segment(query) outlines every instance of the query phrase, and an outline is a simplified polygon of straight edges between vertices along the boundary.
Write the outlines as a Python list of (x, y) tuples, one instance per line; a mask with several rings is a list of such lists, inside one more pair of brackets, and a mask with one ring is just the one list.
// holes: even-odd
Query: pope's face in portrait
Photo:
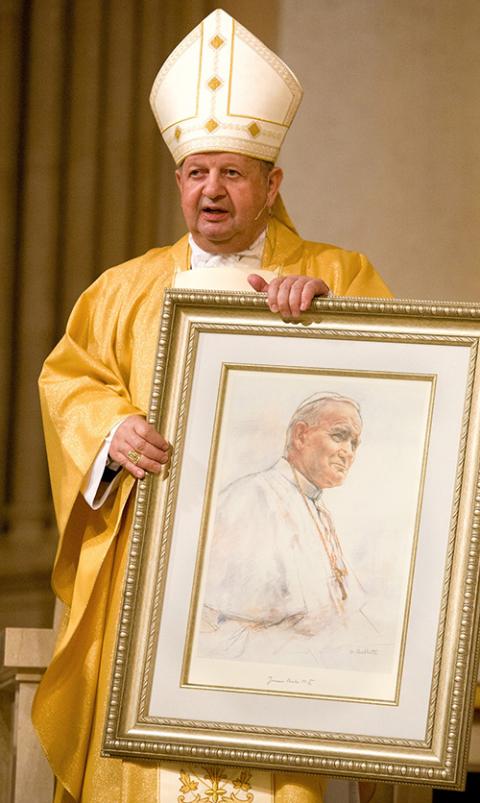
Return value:
[(362, 428), (362, 421), (354, 405), (343, 401), (328, 401), (319, 407), (317, 420), (312, 424), (300, 421), (295, 425), (292, 442), (292, 462), (307, 479), (319, 488), (329, 488), (341, 485), (344, 481), (353, 462), (359, 445)]

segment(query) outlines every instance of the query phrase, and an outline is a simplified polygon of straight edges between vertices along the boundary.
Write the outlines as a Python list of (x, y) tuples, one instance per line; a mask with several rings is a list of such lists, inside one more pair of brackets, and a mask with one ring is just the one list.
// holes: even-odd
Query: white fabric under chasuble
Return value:
[(261, 269), (261, 260), (265, 239), (265, 232), (262, 232), (255, 242), (247, 250), (234, 254), (213, 254), (202, 250), (194, 241), (190, 234), (189, 242), (191, 251), (191, 270), (187, 271), (179, 270), (175, 273), (173, 287), (183, 289), (215, 290), (226, 291), (247, 291), (254, 292), (247, 280), (249, 274), (256, 273), (269, 282), (277, 275), (275, 271)]

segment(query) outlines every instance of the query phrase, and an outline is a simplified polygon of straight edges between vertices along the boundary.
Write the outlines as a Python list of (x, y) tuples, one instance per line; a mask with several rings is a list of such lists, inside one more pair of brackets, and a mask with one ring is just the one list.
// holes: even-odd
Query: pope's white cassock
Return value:
[(269, 469), (234, 480), (219, 495), (207, 570), (199, 653), (202, 657), (248, 660), (307, 666), (333, 665), (341, 652), (360, 639), (374, 635), (375, 631), (364, 611), (367, 600), (365, 591), (346, 560), (330, 514), (322, 499), (322, 492), (291, 466), (287, 459), (281, 458)]

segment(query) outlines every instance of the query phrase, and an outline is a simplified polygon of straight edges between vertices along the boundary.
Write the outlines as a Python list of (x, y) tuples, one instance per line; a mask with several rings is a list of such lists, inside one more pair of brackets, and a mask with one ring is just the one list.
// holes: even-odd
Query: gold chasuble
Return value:
[[(325, 779), (306, 775), (290, 776), (264, 771), (224, 768), (221, 797), (214, 795), (220, 781), (208, 767), (102, 758), (100, 752), (133, 505), (134, 478), (125, 473), (119, 487), (98, 511), (90, 509), (79, 491), (104, 440), (114, 424), (128, 415), (147, 413), (164, 288), (171, 286), (175, 272), (191, 266), (187, 235), (171, 247), (160, 248), (105, 272), (80, 298), (70, 318), (66, 334), (45, 363), (40, 383), (46, 441), (60, 540), (53, 573), (53, 588), (67, 609), (53, 659), (46, 672), (34, 702), (33, 720), (57, 780), (56, 803), (177, 803), (203, 800), (242, 801), (253, 803), (313, 803), (321, 800)], [(336, 295), (385, 297), (391, 294), (364, 256), (328, 245), (304, 241), (275, 216), (269, 222), (261, 267), (281, 273), (307, 275), (323, 279)]]

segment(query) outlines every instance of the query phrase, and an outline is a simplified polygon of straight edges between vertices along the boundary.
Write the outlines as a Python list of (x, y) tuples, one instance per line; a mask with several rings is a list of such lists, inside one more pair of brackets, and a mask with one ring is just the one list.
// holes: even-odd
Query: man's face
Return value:
[(309, 426), (304, 422), (298, 422), (295, 428), (293, 442), (297, 456), (295, 463), (300, 471), (315, 485), (319, 488), (335, 487), (343, 483), (353, 462), (360, 440), (362, 425), (360, 417), (354, 406), (346, 402), (331, 401), (326, 403), (319, 408), (319, 414), (315, 424)]
[(186, 157), (182, 167), (175, 172), (180, 193), (182, 210), (189, 230), (194, 240), (202, 249), (214, 253), (234, 253), (248, 248), (264, 229), (268, 218), (267, 207), (272, 205), (279, 188), (282, 176), (281, 168), (273, 168), (268, 175), (259, 160), (244, 155), (227, 153), (201, 153)]

